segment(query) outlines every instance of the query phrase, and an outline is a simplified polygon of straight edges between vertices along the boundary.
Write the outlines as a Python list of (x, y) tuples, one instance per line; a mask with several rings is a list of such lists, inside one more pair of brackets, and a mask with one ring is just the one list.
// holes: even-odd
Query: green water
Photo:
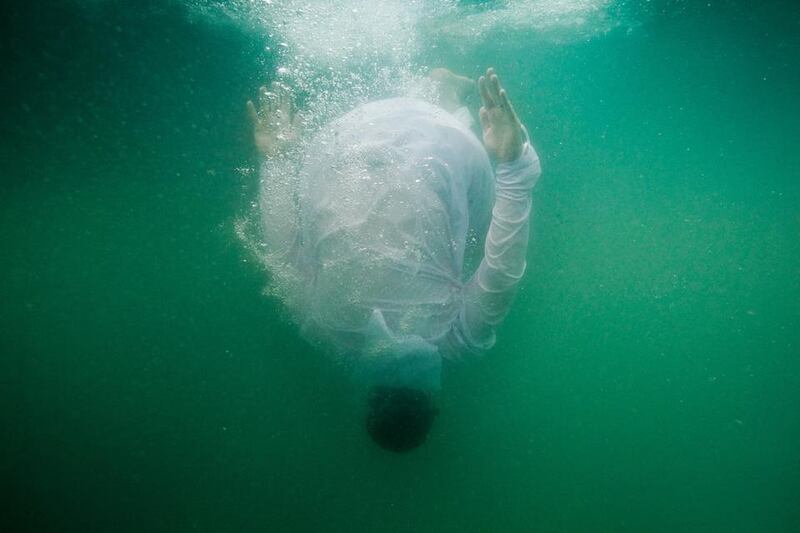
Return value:
[(282, 313), (280, 302), (262, 295), (266, 276), (235, 236), (234, 224), (255, 197), (257, 186), (243, 104), (271, 74), (276, 60), (266, 33), (178, 2), (97, 1), (7, 6), (0, 50), (4, 68), (0, 97), (0, 358), (2, 531), (317, 531), (800, 532), (800, 14), (797, 4), (663, 1), (610, 6), (607, 14), (620, 22), (588, 36), (555, 35), (536, 27), (495, 35), (466, 53), (453, 41), (415, 52), (417, 63), (443, 64), (472, 76), (491, 63), (503, 76), (541, 155), (545, 174), (537, 189), (528, 275), (494, 349), (483, 361), (446, 372), (440, 416), (426, 446), (404, 456), (389, 455), (372, 444), (362, 428), (362, 407), (337, 369), (303, 342)]

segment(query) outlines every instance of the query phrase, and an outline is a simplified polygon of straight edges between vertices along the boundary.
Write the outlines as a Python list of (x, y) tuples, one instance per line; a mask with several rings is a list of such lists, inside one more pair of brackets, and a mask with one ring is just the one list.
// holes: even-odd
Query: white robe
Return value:
[[(462, 121), (449, 113), (424, 101), (399, 97), (365, 104), (326, 126), (306, 146), (293, 168), (294, 178), (286, 176), (288, 165), (269, 159), (262, 167), (261, 211), (268, 266), (278, 273), (276, 281), (293, 279), (287, 300), (304, 336), (351, 364), (355, 374), (366, 383), (439, 388), (441, 359), (485, 352), (495, 343), (494, 329), (506, 314), (525, 267), (532, 190), (540, 174), (539, 158), (528, 142), (518, 161), (498, 165), (496, 177), (483, 145)], [(475, 272), (465, 272), (465, 251), (469, 241), (485, 242), (483, 258)], [(279, 209), (289, 194), (295, 199), (291, 207)], [(282, 188), (276, 179), (291, 185)]]

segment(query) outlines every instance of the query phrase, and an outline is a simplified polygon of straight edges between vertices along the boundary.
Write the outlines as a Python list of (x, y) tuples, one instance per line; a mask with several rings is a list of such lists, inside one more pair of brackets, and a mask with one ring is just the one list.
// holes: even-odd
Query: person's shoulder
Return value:
[(409, 97), (395, 97), (376, 100), (359, 105), (338, 119), (331, 123), (332, 128), (341, 131), (353, 128), (360, 131), (367, 125), (381, 127), (388, 124), (401, 128), (421, 121), (425, 124), (434, 124), (446, 122), (452, 118), (447, 112), (421, 99)]
[(415, 112), (434, 115), (447, 112), (424, 100), (418, 98), (401, 96), (377, 100), (366, 103), (353, 110), (353, 112), (363, 112), (367, 113), (376, 112), (380, 113)]

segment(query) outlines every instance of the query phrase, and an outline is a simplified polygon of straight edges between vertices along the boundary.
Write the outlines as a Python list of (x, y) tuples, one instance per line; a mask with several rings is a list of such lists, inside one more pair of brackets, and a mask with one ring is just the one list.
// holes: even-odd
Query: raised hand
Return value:
[(253, 127), (254, 142), (259, 152), (267, 158), (273, 157), (282, 153), (292, 144), (296, 141), (299, 131), (300, 117), (293, 108), (291, 93), (289, 88), (278, 82), (272, 82), (269, 90), (262, 86), (259, 90), (259, 99), (260, 111), (252, 101), (247, 101), (247, 112)]
[(484, 144), (488, 152), (496, 158), (498, 162), (508, 162), (516, 160), (522, 153), (524, 142), (524, 136), (521, 124), (506, 93), (493, 69), (489, 68), (486, 72), (485, 76), (481, 76), (478, 83), (483, 105), (480, 109), (479, 116), (483, 132)]

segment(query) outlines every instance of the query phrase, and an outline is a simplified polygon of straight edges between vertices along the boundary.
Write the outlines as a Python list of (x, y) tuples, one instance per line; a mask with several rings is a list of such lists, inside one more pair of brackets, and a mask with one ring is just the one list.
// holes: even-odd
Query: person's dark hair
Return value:
[(430, 393), (422, 390), (405, 387), (391, 387), (381, 386), (372, 388), (369, 393), (366, 423), (367, 429), (373, 440), (383, 448), (395, 452), (405, 452), (417, 447), (424, 442), (432, 426), (435, 417), (438, 413)]

